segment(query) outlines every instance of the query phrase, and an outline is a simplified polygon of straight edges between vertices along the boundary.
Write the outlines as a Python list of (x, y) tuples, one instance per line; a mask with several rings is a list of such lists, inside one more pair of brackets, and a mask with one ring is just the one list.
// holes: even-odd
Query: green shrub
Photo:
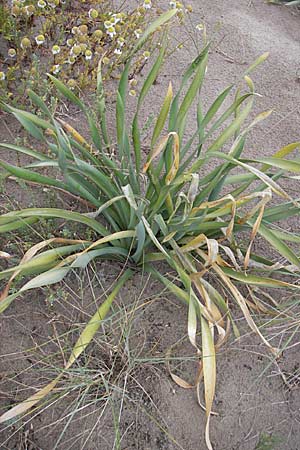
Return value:
[[(90, 133), (90, 140), (85, 139), (69, 124), (59, 119), (33, 91), (28, 92), (31, 100), (40, 111), (39, 115), (4, 105), (21, 123), (27, 132), (48, 149), (48, 153), (11, 144), (0, 144), (6, 149), (29, 156), (34, 162), (21, 168), (0, 160), (2, 168), (15, 177), (66, 192), (81, 198), (93, 208), (94, 212), (84, 213), (55, 208), (30, 208), (3, 214), (0, 218), (0, 233), (6, 233), (39, 221), (58, 218), (77, 224), (82, 224), (93, 231), (95, 238), (83, 239), (54, 238), (40, 242), (27, 251), (19, 264), (0, 272), (0, 279), (10, 279), (2, 295), (0, 310), (4, 311), (19, 296), (29, 290), (59, 282), (69, 273), (77, 268), (84, 268), (95, 259), (112, 259), (124, 262), (124, 272), (110, 295), (95, 314), (79, 337), (64, 371), (42, 390), (4, 414), (0, 420), (4, 422), (28, 410), (50, 392), (92, 340), (120, 288), (131, 276), (133, 267), (142, 268), (154, 276), (188, 306), (188, 336), (201, 358), (201, 371), (204, 381), (207, 420), (206, 441), (210, 450), (209, 421), (214, 397), (216, 376), (216, 352), (226, 340), (231, 327), (237, 337), (238, 331), (231, 314), (232, 300), (238, 305), (251, 329), (257, 334), (276, 357), (279, 350), (272, 347), (260, 331), (251, 314), (251, 310), (274, 314), (275, 307), (263, 290), (273, 288), (297, 290), (299, 286), (293, 283), (293, 277), (299, 277), (299, 257), (287, 243), (300, 241), (300, 236), (286, 231), (279, 226), (278, 221), (300, 213), (299, 203), (291, 198), (279, 184), (278, 180), (300, 170), (299, 160), (284, 159), (299, 146), (299, 142), (288, 145), (269, 157), (262, 155), (255, 159), (242, 157), (249, 131), (259, 122), (268, 116), (270, 112), (261, 113), (249, 124), (242, 128), (252, 109), (256, 94), (249, 73), (268, 56), (263, 54), (245, 73), (246, 90), (239, 84), (234, 95), (234, 85), (227, 86), (204, 113), (200, 94), (206, 71), (209, 49), (208, 44), (186, 70), (176, 94), (170, 84), (153, 127), (148, 153), (144, 159), (141, 148), (145, 138), (139, 124), (140, 111), (163, 63), (166, 50), (166, 38), (137, 98), (136, 112), (128, 129), (126, 106), (131, 60), (154, 31), (174, 15), (175, 11), (164, 14), (150, 26), (132, 51), (121, 77), (116, 95), (116, 145), (107, 132), (101, 63), (98, 68), (95, 110), (90, 109), (58, 79), (49, 75), (59, 94), (79, 108), (85, 117)], [(255, 254), (251, 245), (258, 233), (280, 257), (280, 263)], [(186, 134), (186, 122), (191, 119), (188, 113), (197, 102), (196, 130), (193, 135)], [(164, 261), (177, 274), (171, 279), (158, 270), (156, 261)], [(249, 243), (239, 242), (239, 230), (249, 234)], [(279, 204), (266, 208), (274, 194), (280, 200)], [(206, 166), (216, 159), (218, 164), (209, 171)], [(201, 347), (198, 342), (197, 327), (201, 330)], [(52, 175), (43, 175), (43, 169), (51, 169)], [(243, 293), (243, 285), (248, 289), (247, 299)], [(23, 276), (31, 276), (30, 280), (24, 282)]]
[[(11, 96), (23, 96), (28, 86), (43, 95), (47, 92), (49, 85), (44, 78), (46, 71), (56, 75), (72, 89), (81, 90), (95, 85), (98, 61), (102, 57), (103, 65), (103, 78), (120, 77), (120, 69), (126, 61), (132, 47), (143, 32), (147, 23), (156, 15), (158, 10), (154, 1), (147, 0), (138, 7), (132, 10), (125, 10), (123, 5), (122, 10), (113, 10), (110, 0), (95, 0), (87, 2), (80, 0), (13, 0), (12, 4), (7, 0), (0, 8), (0, 32), (6, 48), (3, 58), (5, 62), (0, 70), (0, 97)], [(144, 51), (136, 56), (132, 70), (133, 74), (140, 71), (155, 48), (157, 44), (153, 36), (147, 41)], [(182, 5), (178, 3), (180, 10), (176, 13), (181, 20), (185, 11), (190, 11), (190, 8), (184, 9)]]

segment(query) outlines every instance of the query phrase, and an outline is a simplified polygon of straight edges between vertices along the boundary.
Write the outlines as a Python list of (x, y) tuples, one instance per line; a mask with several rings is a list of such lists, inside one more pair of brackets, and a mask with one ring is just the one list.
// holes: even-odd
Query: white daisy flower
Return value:
[(130, 82), (129, 80), (130, 86), (135, 87), (138, 83), (138, 81), (137, 80), (133, 78), (132, 80), (131, 78)]
[(86, 50), (85, 53), (85, 58), (86, 60), (90, 60), (92, 59), (92, 55), (93, 55), (91, 50)]
[(70, 53), (72, 57), (73, 56), (78, 56), (81, 52), (81, 46), (79, 45), (74, 45), (71, 49)]
[(57, 65), (52, 66), (51, 71), (53, 74), (57, 74), (59, 73), (61, 69), (60, 65), (57, 64)]
[(76, 61), (76, 57), (74, 56), (69, 56), (68, 60), (64, 62), (66, 62), (68, 64), (73, 65)]
[(37, 4), (38, 7), (42, 9), (46, 7), (47, 5), (45, 1), (43, 0), (39, 0)]
[(144, 0), (143, 7), (146, 9), (150, 9), (152, 7), (152, 3), (151, 0)]
[(26, 15), (29, 17), (33, 15), (35, 11), (35, 7), (32, 5), (26, 5), (25, 7)]
[(123, 47), (125, 43), (125, 39), (121, 37), (120, 38), (119, 37), (117, 41), (119, 48)]
[(88, 13), (90, 19), (95, 19), (97, 18), (99, 14), (97, 10), (95, 9), (90, 9)]
[(54, 55), (59, 54), (61, 50), (59, 46), (58, 45), (54, 45), (52, 48), (52, 54)]
[(41, 35), (36, 36), (35, 39), (37, 45), (42, 45), (45, 41), (45, 39), (44, 35), (41, 34)]
[(141, 29), (138, 29), (134, 31), (134, 33), (137, 39), (139, 39), (140, 35), (141, 37), (142, 31)]
[(11, 58), (15, 58), (16, 56), (16, 50), (14, 48), (10, 48), (8, 51), (8, 56)]
[(117, 21), (115, 17), (112, 17), (110, 20), (110, 24), (111, 26), (115, 26), (117, 23)]
[(110, 26), (107, 30), (107, 34), (112, 38), (116, 35), (116, 32), (114, 27), (112, 26)]
[(112, 15), (112, 16), (114, 19), (114, 23), (116, 24), (121, 21), (121, 14), (119, 13), (115, 14)]
[(116, 48), (114, 51), (114, 54), (121, 55), (122, 54), (122, 50), (120, 48)]
[(30, 40), (28, 39), (30, 38), (24, 37), (21, 41), (20, 47), (21, 45), (22, 50), (26, 50), (26, 49), (30, 48), (31, 44)]

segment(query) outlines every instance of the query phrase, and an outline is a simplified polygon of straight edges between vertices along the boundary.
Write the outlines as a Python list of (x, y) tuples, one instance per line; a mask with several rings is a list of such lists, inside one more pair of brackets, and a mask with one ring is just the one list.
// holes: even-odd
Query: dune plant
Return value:
[[(129, 8), (126, 0), (118, 9), (109, 1), (55, 0), (5, 0), (0, 7), (0, 31), (3, 43), (0, 55), (3, 63), (0, 63), (0, 98), (14, 97), (13, 98), (23, 97), (28, 86), (43, 95), (47, 94), (47, 83), (43, 74), (50, 72), (66, 83), (70, 89), (77, 91), (95, 85), (98, 59), (103, 56), (103, 80), (120, 76), (120, 71), (130, 52), (150, 21), (158, 14), (156, 1), (142, 1), (134, 8)], [(132, 73), (138, 73), (144, 66), (157, 44), (154, 36), (147, 41), (143, 52), (136, 55), (132, 69)], [(176, 9), (179, 20), (183, 18), (186, 11), (191, 11), (178, 2), (178, 8)]]
[[(165, 38), (137, 99), (136, 111), (131, 120), (126, 108), (131, 60), (154, 30), (175, 15), (175, 10), (164, 14), (149, 27), (133, 49), (121, 77), (116, 94), (116, 133), (110, 136), (106, 125), (105, 100), (103, 89), (101, 60), (98, 67), (96, 104), (92, 111), (64, 84), (52, 75), (48, 77), (63, 98), (80, 109), (87, 123), (90, 135), (86, 138), (51, 111), (39, 96), (29, 90), (29, 97), (39, 110), (39, 115), (3, 104), (4, 109), (16, 117), (28, 133), (49, 151), (3, 143), (0, 147), (32, 158), (32, 163), (21, 167), (1, 160), (0, 165), (9, 174), (19, 179), (74, 195), (89, 207), (87, 212), (41, 207), (9, 212), (0, 216), (0, 233), (7, 233), (43, 220), (64, 219), (75, 227), (79, 224), (93, 231), (94, 240), (55, 238), (42, 241), (27, 251), (19, 264), (0, 271), (0, 278), (9, 280), (1, 295), (0, 310), (4, 311), (16, 298), (30, 290), (59, 282), (72, 271), (87, 267), (90, 262), (99, 259), (123, 261), (124, 270), (110, 295), (100, 306), (78, 339), (64, 369), (56, 379), (22, 403), (18, 404), (0, 417), (1, 423), (29, 410), (52, 390), (92, 340), (119, 290), (131, 276), (134, 268), (148, 271), (187, 305), (187, 328), (190, 341), (199, 355), (200, 366), (196, 384), (198, 388), (203, 377), (207, 419), (206, 434), (207, 448), (212, 449), (209, 434), (209, 424), (216, 385), (216, 353), (227, 338), (231, 328), (237, 336), (238, 330), (232, 317), (232, 301), (239, 306), (251, 330), (258, 335), (275, 357), (279, 354), (265, 338), (253, 318), (252, 311), (274, 314), (281, 307), (264, 291), (273, 288), (288, 290), (300, 289), (293, 277), (299, 276), (300, 259), (288, 243), (300, 243), (300, 235), (283, 230), (278, 223), (283, 219), (300, 213), (299, 204), (279, 184), (280, 179), (300, 170), (300, 161), (285, 159), (299, 146), (299, 142), (289, 144), (270, 157), (261, 154), (257, 159), (242, 157), (249, 131), (269, 115), (269, 111), (260, 114), (243, 126), (251, 111), (256, 95), (249, 73), (268, 56), (263, 55), (246, 71), (238, 84), (226, 87), (204, 113), (201, 90), (205, 76), (209, 52), (208, 43), (186, 70), (176, 94), (170, 83), (156, 119), (153, 123), (151, 139), (146, 142), (140, 125), (142, 108), (164, 61), (166, 42)], [(254, 253), (251, 248), (257, 234), (279, 255), (275, 261)], [(172, 269), (173, 279), (158, 268), (157, 261), (163, 262)], [(186, 123), (195, 119), (195, 132), (191, 135), (186, 132)], [(172, 373), (173, 379), (183, 387), (187, 384)], [(275, 206), (269, 206), (273, 196), (280, 200)], [(212, 160), (216, 161), (214, 168), (207, 169)], [(243, 239), (239, 242), (239, 231), (243, 231)], [(250, 238), (245, 245), (245, 235)], [(200, 329), (201, 345), (198, 335)]]

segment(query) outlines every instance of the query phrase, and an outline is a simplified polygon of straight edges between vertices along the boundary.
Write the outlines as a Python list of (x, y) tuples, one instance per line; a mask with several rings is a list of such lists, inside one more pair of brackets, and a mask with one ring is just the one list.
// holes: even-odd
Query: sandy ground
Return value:
[[(67, 395), (51, 408), (46, 405), (42, 413), (31, 421), (25, 419), (23, 428), (19, 422), (4, 429), (0, 439), (0, 448), (12, 450), (69, 450), (136, 450), (205, 450), (204, 435), (205, 413), (198, 407), (195, 390), (182, 390), (171, 381), (162, 361), (168, 349), (176, 344), (174, 350), (176, 371), (192, 382), (196, 367), (191, 350), (186, 341), (186, 310), (154, 283), (137, 274), (126, 292), (122, 294), (113, 316), (88, 357), (91, 372), (74, 370), (75, 381), (70, 379), (66, 389), (59, 392)], [(196, 52), (196, 48), (191, 42), (191, 32), (197, 23), (205, 23), (213, 42), (205, 87), (203, 91), (203, 102), (206, 107), (223, 88), (239, 77), (247, 67), (263, 52), (271, 52), (267, 62), (254, 73), (253, 77), (257, 90), (261, 95), (257, 102), (257, 111), (273, 109), (272, 117), (252, 131), (248, 145), (248, 156), (270, 155), (284, 145), (300, 139), (300, 14), (296, 9), (280, 8), (266, 4), (261, 0), (206, 0), (189, 1), (194, 10), (190, 28), (175, 34), (179, 42), (184, 42), (186, 49), (175, 53), (167, 64), (151, 95), (150, 109), (154, 111), (161, 102), (170, 78), (176, 87), (184, 69)], [(215, 450), (300, 450), (300, 418), (299, 335), (296, 331), (282, 359), (276, 364), (251, 334), (238, 341), (232, 341), (220, 352), (218, 364), (217, 392), (214, 408), (218, 415), (211, 420), (211, 437)], [(48, 341), (71, 330), (76, 322), (79, 326), (84, 323), (87, 314), (93, 310), (93, 302), (85, 299), (98, 298), (113, 280), (118, 267), (102, 264), (100, 272), (101, 280), (93, 291), (83, 287), (90, 284), (86, 278), (79, 283), (78, 279), (70, 280), (65, 288), (68, 296), (60, 292), (51, 291), (57, 301), (52, 306), (44, 300), (50, 293), (32, 294), (14, 304), (6, 313), (1, 323), (0, 353), (8, 355), (3, 361), (3, 379), (0, 385), (1, 405), (7, 405), (28, 395), (30, 386), (43, 386), (50, 375), (55, 373), (55, 365), (64, 363), (59, 339)], [(282, 345), (292, 337), (291, 333), (273, 327), (264, 329), (268, 338)], [(97, 381), (100, 373), (106, 374), (113, 373), (105, 389)], [(263, 434), (270, 436), (271, 447), (257, 447)], [(5, 139), (10, 140), (6, 124), (1, 123), (0, 129)], [(192, 31), (193, 38), (201, 44), (200, 35)], [(86, 393), (85, 387), (93, 382), (95, 386)], [(290, 189), (296, 193), (300, 187), (290, 185)], [(23, 350), (38, 347), (37, 353)], [(10, 396), (10, 389), (17, 393), (15, 398)], [(140, 305), (134, 316), (130, 312)], [(192, 131), (194, 122), (191, 116), (190, 126)], [(3, 195), (2, 206), (8, 200)], [(29, 190), (33, 201), (35, 193)], [(291, 226), (296, 227), (298, 222), (292, 222)], [(79, 284), (82, 288), (71, 289)], [(62, 347), (66, 342), (61, 338)], [(75, 403), (78, 411), (74, 413)]]

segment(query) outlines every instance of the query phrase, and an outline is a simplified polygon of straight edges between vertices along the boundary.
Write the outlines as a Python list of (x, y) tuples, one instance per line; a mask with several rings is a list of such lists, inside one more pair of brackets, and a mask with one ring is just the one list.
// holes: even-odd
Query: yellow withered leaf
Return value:
[(202, 346), (202, 359), (203, 369), (204, 383), (205, 401), (207, 421), (206, 423), (205, 436), (206, 444), (209, 450), (213, 450), (213, 448), (210, 440), (209, 429), (210, 419), (212, 408), (213, 401), (215, 393), (216, 379), (216, 359), (214, 342), (213, 335), (213, 330), (205, 318), (201, 315), (201, 324)]

